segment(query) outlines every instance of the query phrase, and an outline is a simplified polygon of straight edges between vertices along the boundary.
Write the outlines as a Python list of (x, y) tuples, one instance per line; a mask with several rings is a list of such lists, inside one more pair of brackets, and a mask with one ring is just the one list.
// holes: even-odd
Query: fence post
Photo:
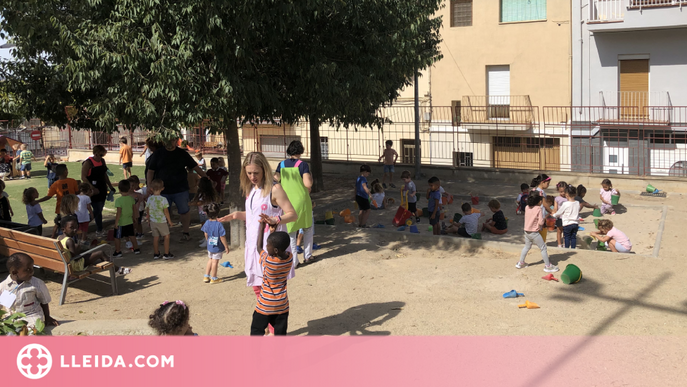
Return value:
[(71, 128), (69, 124), (67, 124), (67, 127), (69, 139), (69, 148), (67, 149), (72, 149), (72, 132)]
[(346, 129), (346, 143), (347, 147), (346, 154), (347, 158), (345, 159), (348, 161), (350, 161), (350, 146), (348, 132), (349, 134), (349, 130), (348, 128), (344, 128)]

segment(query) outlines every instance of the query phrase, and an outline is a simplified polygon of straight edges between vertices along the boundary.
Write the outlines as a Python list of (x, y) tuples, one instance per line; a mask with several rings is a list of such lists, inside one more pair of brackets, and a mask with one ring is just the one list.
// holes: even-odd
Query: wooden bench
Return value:
[[(34, 266), (48, 269), (63, 274), (63, 279), (59, 305), (63, 304), (66, 296), (68, 285), (97, 273), (109, 270), (111, 287), (114, 295), (118, 293), (115, 271), (115, 265), (111, 262), (102, 262), (87, 268), (83, 271), (79, 272), (72, 272), (69, 264), (69, 260), (64, 257), (60, 248), (57, 240), (36, 235), (14, 229), (0, 228), (0, 255), (8, 257), (13, 254), (18, 253), (25, 253), (33, 258), (34, 262)], [(107, 247), (109, 245), (100, 245), (92, 249), (83, 252), (78, 256), (72, 258), (72, 260)]]

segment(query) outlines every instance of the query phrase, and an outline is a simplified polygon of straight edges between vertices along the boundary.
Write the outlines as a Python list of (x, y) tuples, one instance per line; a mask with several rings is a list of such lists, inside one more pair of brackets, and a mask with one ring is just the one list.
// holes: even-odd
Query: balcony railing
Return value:
[(464, 96), (462, 100), (461, 119), (464, 124), (479, 124), (494, 123), (522, 125), (530, 125), (538, 119), (534, 117), (537, 113), (532, 106), (531, 101), (528, 95), (488, 95), (484, 96)]
[(621, 22), (624, 20), (626, 9), (638, 9), (654, 7), (659, 7), (680, 6), (687, 5), (687, 0), (590, 0), (591, 4), (589, 8), (589, 16), (588, 21), (597, 23), (608, 22)]
[(600, 101), (602, 106), (611, 109), (615, 112), (616, 119), (626, 121), (659, 121), (663, 122), (670, 121), (670, 116), (672, 103), (668, 92), (617, 91), (613, 92), (600, 92)]

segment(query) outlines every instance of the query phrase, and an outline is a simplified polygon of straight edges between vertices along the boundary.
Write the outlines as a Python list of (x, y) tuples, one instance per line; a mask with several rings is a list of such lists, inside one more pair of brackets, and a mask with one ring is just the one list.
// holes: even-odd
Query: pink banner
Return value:
[(687, 379), (687, 341), (682, 337), (564, 337), (546, 336), (524, 337), (363, 337), (73, 337), (14, 337), (1, 339), (0, 360), (3, 384), (10, 386), (129, 386), (150, 385), (167, 386), (211, 384), (226, 385), (314, 386), (418, 386), (431, 385), (498, 386), (684, 386)]

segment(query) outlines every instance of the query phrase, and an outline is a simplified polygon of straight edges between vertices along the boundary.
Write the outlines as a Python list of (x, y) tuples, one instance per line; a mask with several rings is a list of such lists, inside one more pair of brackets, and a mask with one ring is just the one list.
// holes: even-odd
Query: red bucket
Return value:
[(546, 220), (546, 224), (547, 228), (551, 231), (555, 230), (555, 226), (556, 220), (555, 218), (547, 218)]
[(472, 196), (471, 199), (473, 205), (478, 205), (479, 203), (479, 197), (475, 196)]

